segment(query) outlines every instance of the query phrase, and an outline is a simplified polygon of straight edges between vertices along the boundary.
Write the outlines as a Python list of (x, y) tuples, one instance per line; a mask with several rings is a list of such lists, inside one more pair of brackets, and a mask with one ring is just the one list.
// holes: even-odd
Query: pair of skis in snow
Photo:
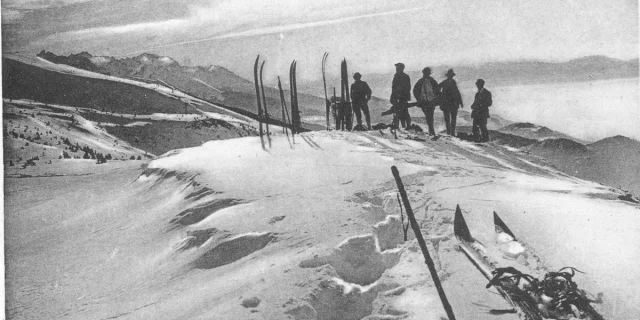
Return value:
[(263, 122), (265, 123), (266, 127), (266, 135), (268, 140), (269, 148), (271, 148), (271, 141), (268, 122), (269, 117), (268, 114), (263, 84), (263, 70), (265, 62), (264, 60), (260, 66), (258, 74), (258, 68), (260, 57), (259, 54), (255, 60), (254, 67), (254, 78), (256, 94), (257, 102), (258, 114), (259, 128), (259, 132), (262, 148), (266, 150), (264, 139)]
[(296, 73), (297, 62), (295, 59), (291, 64), (290, 68), (289, 81), (290, 86), (291, 118), (291, 127), (292, 135), (300, 132), (301, 124), (300, 116), (300, 112), (298, 102), (297, 86)]
[[(496, 262), (492, 261), (489, 255), (486, 246), (474, 238), (471, 234), (459, 206), (456, 206), (454, 221), (454, 234), (459, 241), (461, 250), (481, 273), (490, 281), (487, 287), (494, 286), (500, 294), (517, 312), (521, 319), (530, 320), (539, 320), (548, 319), (542, 314), (540, 302), (533, 299), (529, 293), (521, 288), (521, 282), (522, 274), (514, 268), (510, 267), (502, 268), (498, 267)], [(512, 232), (498, 215), (494, 211), (493, 216), (496, 235), (498, 239), (505, 239), (511, 242), (512, 247), (520, 248), (526, 251), (526, 246), (520, 243)], [(583, 317), (580, 319), (597, 320), (605, 320), (589, 303), (585, 298), (573, 296), (573, 298), (578, 299), (579, 312)], [(500, 277), (505, 272), (515, 274), (510, 277)], [(563, 299), (572, 299), (568, 296)]]
[(343, 59), (341, 66), (341, 106), (342, 112), (341, 125), (341, 129), (351, 131), (353, 122), (353, 109), (351, 104), (349, 82), (346, 59)]
[[(278, 86), (281, 102), (282, 118), (282, 122), (289, 125), (293, 137), (297, 133), (299, 133), (301, 128), (300, 113), (298, 105), (298, 101), (296, 77), (296, 70), (297, 62), (294, 60), (291, 64), (289, 72), (290, 95), (291, 113), (291, 118), (288, 112), (280, 79), (278, 75)], [(259, 132), (262, 148), (266, 150), (264, 139), (265, 132), (263, 129), (263, 121), (266, 127), (266, 132), (269, 148), (271, 148), (271, 139), (269, 129), (269, 117), (265, 95), (263, 81), (263, 71), (265, 60), (260, 65), (260, 56), (258, 55), (254, 64), (254, 78), (257, 102), (259, 127)], [(288, 135), (287, 129), (285, 125), (283, 132)]]

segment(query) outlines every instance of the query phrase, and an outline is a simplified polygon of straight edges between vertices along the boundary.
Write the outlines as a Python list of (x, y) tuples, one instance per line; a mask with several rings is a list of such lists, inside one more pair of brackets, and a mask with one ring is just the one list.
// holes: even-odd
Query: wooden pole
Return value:
[(392, 166), (391, 170), (396, 182), (400, 194), (402, 198), (406, 213), (421, 249), (435, 285), (449, 320), (455, 320), (455, 317), (452, 308), (447, 299), (438, 276), (435, 266), (427, 248), (426, 244), (412, 210), (403, 184), (396, 166)]

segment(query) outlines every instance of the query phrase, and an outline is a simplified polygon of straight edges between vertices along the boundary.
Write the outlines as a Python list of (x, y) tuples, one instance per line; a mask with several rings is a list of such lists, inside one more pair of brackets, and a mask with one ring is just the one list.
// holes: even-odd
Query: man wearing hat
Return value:
[(405, 129), (411, 125), (411, 118), (408, 109), (408, 102), (411, 98), (411, 88), (410, 77), (403, 72), (405, 67), (406, 66), (402, 63), (395, 64), (396, 70), (392, 83), (392, 87), (391, 102), (395, 111), (395, 116), (393, 125), (397, 127), (399, 122)]
[(358, 126), (362, 126), (361, 109), (364, 114), (367, 125), (368, 130), (371, 130), (370, 115), (368, 105), (368, 101), (371, 99), (372, 91), (368, 85), (365, 81), (361, 81), (361, 74), (357, 71), (353, 76), (355, 82), (351, 86), (351, 95), (353, 106), (357, 121)]
[(440, 109), (443, 111), (447, 134), (455, 137), (456, 120), (458, 111), (458, 107), (462, 108), (463, 106), (461, 95), (456, 82), (453, 78), (455, 74), (452, 69), (449, 69), (446, 75), (447, 78), (439, 84), (441, 94), (440, 99)]
[(476, 141), (483, 142), (489, 142), (489, 136), (487, 128), (487, 123), (489, 116), (489, 108), (492, 104), (492, 96), (490, 92), (484, 88), (485, 82), (483, 79), (477, 79), (476, 84), (478, 91), (475, 95), (474, 101), (471, 107), (472, 109), (473, 127), (472, 131)]
[(419, 106), (425, 115), (430, 135), (434, 136), (436, 135), (434, 127), (434, 112), (435, 108), (438, 103), (439, 90), (437, 81), (431, 77), (431, 69), (427, 67), (422, 70), (423, 77), (417, 81), (413, 89), (413, 92)]

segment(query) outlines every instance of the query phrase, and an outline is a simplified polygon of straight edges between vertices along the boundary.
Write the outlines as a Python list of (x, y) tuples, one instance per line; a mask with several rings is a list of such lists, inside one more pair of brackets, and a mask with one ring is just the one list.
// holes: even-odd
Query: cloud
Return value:
[(10, 8), (14, 9), (31, 10), (43, 9), (53, 7), (57, 7), (79, 3), (93, 1), (97, 0), (2, 0), (2, 11), (6, 10)]
[(226, 33), (211, 37), (200, 39), (176, 42), (147, 48), (135, 52), (131, 52), (123, 55), (128, 55), (140, 53), (150, 50), (182, 45), (199, 43), (224, 39), (241, 38), (266, 34), (281, 33), (306, 28), (310, 28), (328, 25), (344, 23), (356, 20), (390, 15), (399, 14), (424, 10), (424, 7), (416, 7), (418, 8), (413, 8), (359, 15), (327, 20), (271, 26), (257, 28), (235, 32)]
[(179, 29), (189, 24), (187, 20), (179, 19), (171, 19), (166, 21), (139, 23), (115, 26), (92, 28), (68, 32), (57, 36), (75, 38), (98, 37), (108, 35), (118, 35), (139, 32), (151, 31), (156, 32), (169, 32), (176, 29)]

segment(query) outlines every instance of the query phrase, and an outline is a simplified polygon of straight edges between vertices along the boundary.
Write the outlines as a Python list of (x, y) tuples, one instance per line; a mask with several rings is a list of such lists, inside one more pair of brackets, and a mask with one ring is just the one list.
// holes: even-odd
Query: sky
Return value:
[(3, 52), (34, 54), (44, 49), (60, 55), (87, 51), (95, 55), (126, 57), (148, 52), (170, 56), (180, 62), (190, 60), (193, 65), (222, 65), (244, 77), (251, 78), (254, 58), (259, 54), (266, 60), (265, 76), (287, 75), (290, 62), (294, 59), (298, 60), (299, 79), (310, 80), (320, 78), (320, 62), (324, 51), (329, 52), (329, 73), (338, 73), (340, 60), (347, 58), (351, 67), (366, 72), (393, 72), (395, 62), (404, 62), (409, 70), (420, 70), (424, 65), (455, 64), (466, 65), (492, 61), (529, 60), (562, 61), (589, 55), (604, 55), (615, 58), (630, 59), (638, 57), (638, 1), (622, 0), (475, 1), (371, 0), (366, 1), (342, 0), (307, 1), (279, 0), (196, 0), (192, 1), (170, 0), (2, 0), (2, 36)]

